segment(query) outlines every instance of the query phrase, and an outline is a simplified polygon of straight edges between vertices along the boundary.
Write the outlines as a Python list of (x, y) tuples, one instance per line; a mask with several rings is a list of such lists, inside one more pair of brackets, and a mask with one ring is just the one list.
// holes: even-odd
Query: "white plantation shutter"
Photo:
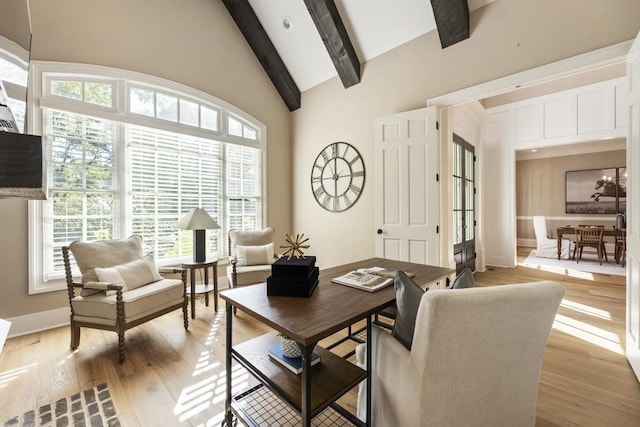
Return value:
[(227, 216), (229, 229), (244, 230), (252, 230), (259, 227), (261, 200), (261, 188), (260, 184), (261, 170), (261, 150), (254, 148), (236, 145), (226, 145), (226, 154), (228, 209)]
[[(131, 216), (132, 232), (143, 236), (146, 249), (154, 252), (159, 259), (180, 257), (192, 254), (192, 230), (182, 231), (177, 229), (176, 225), (180, 218), (193, 208), (202, 207), (214, 218), (222, 218), (222, 144), (216, 141), (137, 126), (127, 126), (127, 145), (129, 150), (131, 185)], [(222, 253), (220, 230), (209, 230), (207, 234), (208, 238), (208, 252)]]
[(74, 240), (88, 241), (113, 238), (115, 225), (113, 152), (114, 142), (114, 124), (109, 121), (57, 110), (47, 110), (45, 117), (46, 125), (44, 134), (49, 152), (47, 169), (50, 175), (50, 198), (51, 202), (48, 206), (53, 219), (51, 225), (52, 247), (45, 257), (46, 271), (64, 271), (61, 248)]

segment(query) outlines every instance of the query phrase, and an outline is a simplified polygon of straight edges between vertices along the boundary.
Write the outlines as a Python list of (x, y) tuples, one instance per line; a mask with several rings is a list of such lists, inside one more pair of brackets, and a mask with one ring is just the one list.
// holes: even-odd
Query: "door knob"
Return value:
[(377, 234), (379, 234), (379, 235), (383, 233), (382, 229), (377, 229)]

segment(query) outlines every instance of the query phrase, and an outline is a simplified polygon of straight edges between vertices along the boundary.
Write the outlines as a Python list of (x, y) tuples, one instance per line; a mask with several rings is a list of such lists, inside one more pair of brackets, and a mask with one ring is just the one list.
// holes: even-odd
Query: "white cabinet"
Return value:
[(544, 113), (544, 134), (543, 138), (547, 139), (571, 136), (576, 133), (576, 120), (571, 119), (576, 116), (576, 98), (569, 96), (561, 96), (541, 102)]
[(522, 142), (535, 141), (541, 139), (543, 136), (544, 127), (542, 126), (543, 110), (541, 103), (532, 103), (534, 104), (517, 106), (514, 108), (515, 130), (516, 142)]
[(602, 139), (626, 137), (627, 115), (626, 82), (623, 77), (527, 100), (492, 108), (486, 111), (489, 115), (502, 113), (512, 111), (515, 149), (526, 149)]

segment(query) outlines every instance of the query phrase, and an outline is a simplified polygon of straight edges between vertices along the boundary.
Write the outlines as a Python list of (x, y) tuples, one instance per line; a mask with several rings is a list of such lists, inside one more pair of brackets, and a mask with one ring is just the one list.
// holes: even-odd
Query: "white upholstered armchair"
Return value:
[[(551, 327), (565, 291), (561, 285), (549, 281), (533, 283), (453, 290), (428, 290), (421, 299), (410, 351), (386, 331), (374, 326), (372, 334), (372, 426), (438, 426), (493, 427), (534, 426), (536, 419), (536, 397), (543, 354)], [(358, 402), (358, 417), (364, 418), (366, 407), (364, 388), (362, 382)], [(366, 347), (361, 343), (357, 348), (358, 363), (362, 365), (366, 359)]]
[[(557, 258), (557, 239), (549, 238), (546, 223), (546, 218), (543, 216), (533, 216), (533, 223), (536, 239), (536, 256), (548, 258)], [(562, 237), (561, 242), (560, 259), (570, 259), (570, 250), (572, 241)]]
[[(177, 309), (182, 309), (184, 329), (188, 328), (186, 285), (186, 270), (178, 268), (169, 268), (157, 269), (152, 253), (143, 255), (142, 237), (132, 235), (129, 239), (115, 240), (101, 240), (90, 242), (73, 241), (68, 247), (62, 247), (70, 309), (71, 349), (76, 349), (80, 343), (80, 328), (84, 327), (115, 331), (118, 335), (118, 351), (120, 364), (126, 359), (125, 331), (140, 324)], [(71, 253), (82, 275), (81, 281), (75, 281), (72, 274), (70, 255)], [(169, 279), (161, 277), (160, 273), (177, 273), (181, 275), (181, 279)]]
[(277, 259), (274, 253), (274, 228), (268, 227), (262, 230), (252, 231), (246, 231), (230, 230), (228, 237), (229, 263), (227, 270), (227, 276), (230, 287), (234, 287), (265, 282), (271, 274), (271, 264)]

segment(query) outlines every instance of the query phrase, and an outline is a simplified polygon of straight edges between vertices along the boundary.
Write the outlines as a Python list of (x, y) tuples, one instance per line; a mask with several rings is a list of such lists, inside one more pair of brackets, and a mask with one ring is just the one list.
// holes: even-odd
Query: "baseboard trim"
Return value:
[(70, 311), (68, 307), (51, 310), (24, 315), (6, 319), (11, 322), (11, 326), (8, 337), (10, 338), (51, 329), (69, 324)]
[(520, 247), (525, 247), (536, 248), (537, 246), (537, 241), (534, 239), (517, 238), (517, 245)]

